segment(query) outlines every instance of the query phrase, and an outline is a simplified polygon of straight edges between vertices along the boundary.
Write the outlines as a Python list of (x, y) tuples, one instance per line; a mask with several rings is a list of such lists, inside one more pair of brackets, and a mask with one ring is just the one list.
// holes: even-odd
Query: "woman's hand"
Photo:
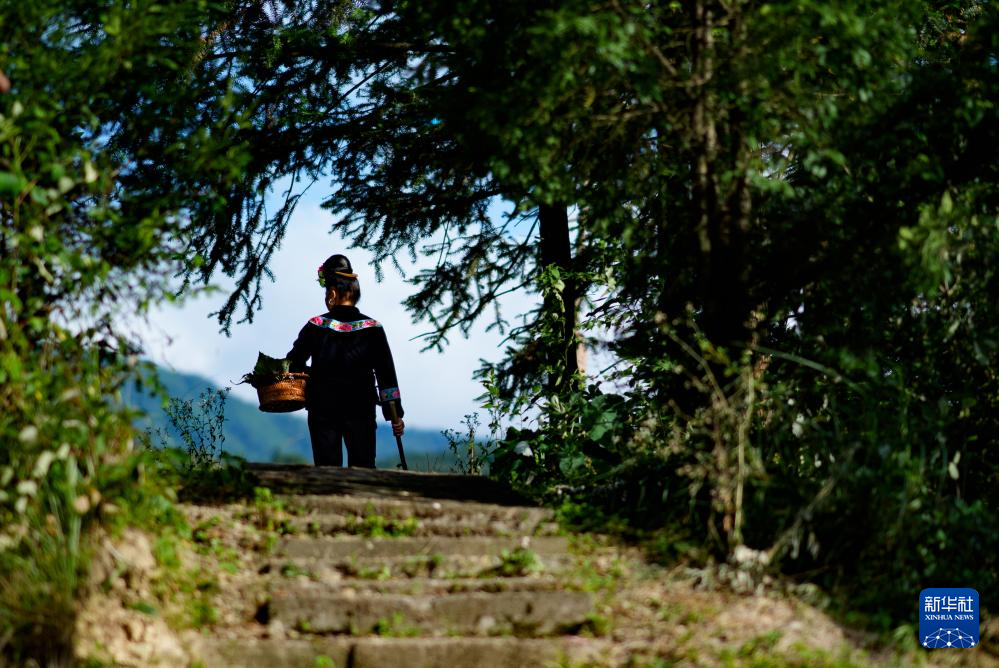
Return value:
[(404, 434), (405, 424), (401, 418), (397, 418), (391, 421), (394, 436), (400, 436)]

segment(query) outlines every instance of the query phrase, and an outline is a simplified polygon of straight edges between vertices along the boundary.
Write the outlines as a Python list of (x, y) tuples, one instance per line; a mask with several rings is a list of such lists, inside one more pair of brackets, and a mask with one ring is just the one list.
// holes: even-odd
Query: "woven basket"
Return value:
[(258, 393), (259, 407), (261, 411), (280, 413), (297, 411), (305, 407), (306, 385), (308, 374), (304, 373), (289, 373), (280, 380), (273, 384), (256, 388)]

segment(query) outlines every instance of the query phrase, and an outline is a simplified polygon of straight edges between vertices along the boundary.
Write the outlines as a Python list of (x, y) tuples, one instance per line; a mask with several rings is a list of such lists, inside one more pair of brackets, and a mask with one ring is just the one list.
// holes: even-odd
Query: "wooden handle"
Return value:
[[(403, 470), (408, 471), (408, 467), (405, 456), (401, 436), (395, 436), (398, 448), (400, 458), (400, 462)], [(399, 419), (395, 402), (390, 400), (387, 404), (387, 410), (393, 423)]]

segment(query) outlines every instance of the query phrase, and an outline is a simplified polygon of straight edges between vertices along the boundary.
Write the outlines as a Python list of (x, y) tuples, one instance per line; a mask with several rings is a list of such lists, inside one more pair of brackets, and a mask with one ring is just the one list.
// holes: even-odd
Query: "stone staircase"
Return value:
[[(159, 531), (128, 530), (114, 540), (108, 535), (92, 566), (93, 592), (78, 615), (76, 652), (80, 665), (155, 668), (277, 667), (328, 668), (603, 668), (808, 666), (831, 668), (924, 663), (922, 649), (902, 655), (842, 626), (820, 610), (794, 596), (784, 583), (758, 578), (727, 563), (697, 569), (680, 564), (667, 569), (648, 562), (643, 552), (594, 534), (563, 535), (547, 510), (532, 507), (499, 485), (480, 477), (290, 466), (253, 465), (258, 486), (254, 499), (219, 503), (179, 503), (185, 522), (167, 519)], [(981, 651), (962, 654), (962, 665), (998, 667), (994, 640), (984, 640)], [(938, 661), (954, 654), (933, 653), (926, 665), (957, 665)]]
[(229, 534), (243, 532), (243, 545), (267, 543), (267, 549), (241, 554), (240, 574), (227, 581), (227, 595), (243, 601), (220, 619), (210, 633), (187, 639), (188, 653), (194, 666), (381, 668), (385, 667), (506, 668), (599, 664), (608, 647), (606, 641), (592, 637), (595, 597), (566, 577), (580, 560), (575, 547), (560, 533), (549, 511), (529, 506), (506, 489), (481, 477), (253, 464), (252, 471), (274, 496), (250, 512), (235, 507), (190, 506), (185, 509), (193, 526), (222, 527)]

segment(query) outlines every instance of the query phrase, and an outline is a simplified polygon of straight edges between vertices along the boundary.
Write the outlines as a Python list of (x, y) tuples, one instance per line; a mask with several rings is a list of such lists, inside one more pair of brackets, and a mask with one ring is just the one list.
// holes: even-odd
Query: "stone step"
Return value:
[(328, 537), (289, 536), (282, 539), (275, 549), (274, 557), (309, 558), (337, 561), (354, 558), (403, 557), (414, 557), (440, 555), (455, 556), (501, 555), (505, 551), (511, 553), (518, 548), (528, 550), (538, 556), (567, 554), (569, 547), (568, 539), (559, 536), (519, 537), (470, 536), (464, 537), (431, 536), (419, 537), (369, 538), (356, 536)]
[(541, 636), (575, 631), (582, 627), (594, 608), (591, 594), (574, 591), (507, 591), (494, 593), (478, 591), (447, 594), (413, 595), (346, 592), (331, 591), (321, 583), (301, 583), (272, 591), (269, 600), (257, 615), (258, 621), (269, 623), (276, 621), (301, 632), (321, 634), (382, 635), (496, 635)]
[(297, 515), (290, 521), (299, 533), (328, 534), (344, 532), (366, 534), (377, 532), (411, 535), (438, 535), (453, 536), (476, 535), (557, 535), (559, 528), (550, 509), (426, 500), (409, 501), (363, 497), (309, 495), (300, 497), (281, 497), (289, 508), (293, 508)]
[(516, 521), (505, 521), (480, 517), (458, 518), (452, 517), (430, 518), (393, 518), (380, 515), (309, 515), (293, 518), (288, 523), (296, 534), (319, 535), (335, 535), (346, 534), (368, 536), (442, 536), (460, 537), (465, 536), (554, 536), (562, 533), (556, 522)]
[(577, 637), (545, 639), (503, 638), (381, 638), (319, 637), (304, 639), (211, 638), (202, 636), (191, 638), (190, 647), (195, 661), (207, 666), (238, 666), (244, 668), (315, 668), (320, 665), (338, 668), (540, 668), (545, 666), (595, 664), (608, 652), (607, 644), (602, 641)]
[(505, 560), (499, 555), (480, 555), (448, 556), (441, 554), (388, 557), (350, 557), (338, 559), (325, 559), (313, 557), (291, 557), (269, 558), (257, 567), (261, 574), (284, 574), (291, 577), (301, 574), (320, 582), (339, 582), (345, 580), (368, 580), (385, 581), (395, 578), (411, 579), (416, 578), (448, 579), (461, 578), (508, 577), (532, 573), (557, 574), (573, 566), (577, 559), (567, 554), (540, 555), (531, 563), (517, 563), (509, 559)]
[[(433, 578), (421, 577), (382, 580), (344, 579), (324, 582), (328, 591), (347, 596), (369, 594), (440, 595), (473, 592), (493, 593), (515, 591), (531, 591), (538, 592), (558, 590), (564, 588), (564, 584), (558, 579), (549, 575), (538, 576)], [(275, 580), (271, 582), (271, 591), (283, 590), (300, 585), (289, 583), (304, 580), (301, 578), (293, 580)]]
[(441, 517), (486, 514), (493, 518), (507, 521), (511, 519), (527, 520), (533, 518), (549, 521), (555, 517), (551, 509), (529, 506), (506, 506), (470, 501), (442, 500), (423, 498), (404, 499), (346, 495), (340, 494), (318, 495), (313, 494), (297, 495), (278, 494), (277, 498), (286, 500), (289, 504), (310, 512), (337, 514), (380, 514), (390, 517)]
[(333, 494), (408, 499), (450, 499), (502, 505), (526, 505), (526, 500), (499, 482), (480, 476), (409, 472), (386, 470), (250, 463), (246, 467), (257, 478), (258, 484), (279, 493), (294, 494)]

